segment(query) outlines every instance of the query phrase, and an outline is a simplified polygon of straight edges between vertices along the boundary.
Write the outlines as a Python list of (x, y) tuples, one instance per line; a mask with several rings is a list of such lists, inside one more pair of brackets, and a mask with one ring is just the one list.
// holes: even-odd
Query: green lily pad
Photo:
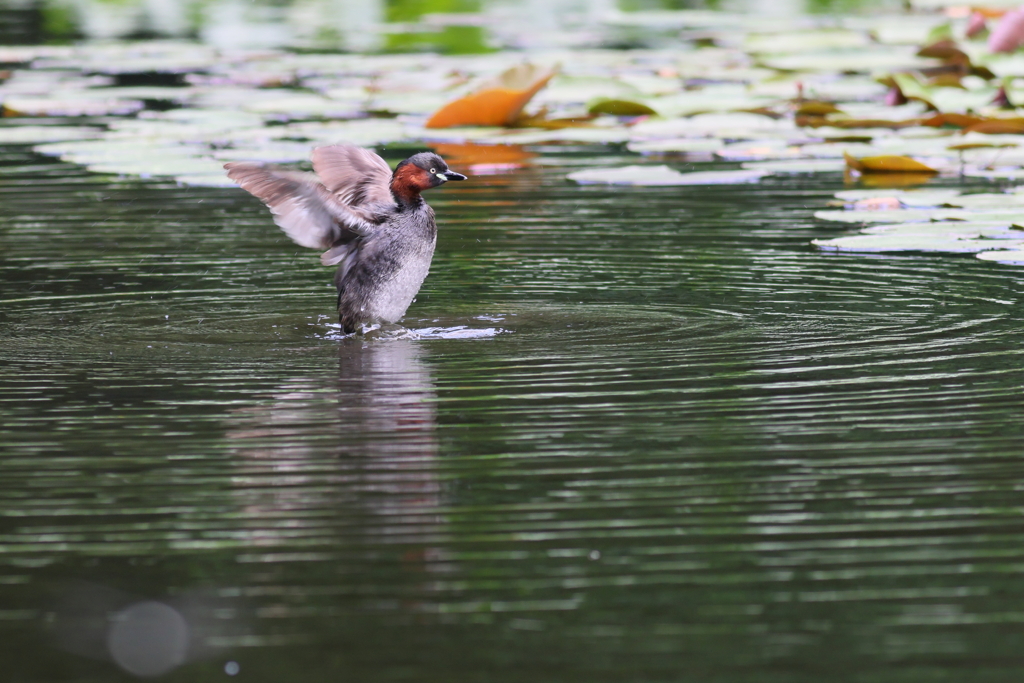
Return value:
[(787, 71), (819, 71), (861, 73), (869, 73), (879, 69), (889, 72), (900, 70), (913, 70), (935, 65), (936, 61), (915, 56), (916, 48), (909, 46), (880, 46), (869, 51), (861, 49), (811, 51), (786, 55), (765, 56), (761, 58), (761, 63), (772, 68)]
[(283, 94), (273, 99), (264, 99), (247, 102), (242, 105), (245, 111), (256, 113), (267, 116), (289, 119), (320, 118), (355, 118), (361, 114), (361, 109), (349, 102), (338, 102), (322, 96), (313, 94), (284, 91), (288, 94)]
[(983, 260), (992, 261), (1005, 264), (1018, 265), (1024, 265), (1024, 248), (1017, 248), (1015, 249), (999, 250), (983, 251), (976, 254), (976, 258)]
[(78, 126), (0, 126), (0, 144), (32, 144), (56, 141), (63, 141), (93, 139), (102, 136), (103, 132), (97, 128)]
[(907, 190), (878, 188), (872, 189), (845, 190), (835, 193), (836, 198), (852, 202), (880, 197), (896, 197), (907, 207), (937, 207), (950, 202), (961, 195), (961, 191), (953, 189), (911, 189)]
[(984, 178), (992, 180), (1024, 180), (1024, 169), (1007, 168), (1001, 169), (965, 168), (962, 174), (969, 177), (975, 177)]
[(756, 182), (766, 175), (765, 171), (746, 170), (681, 173), (666, 166), (628, 166), (619, 168), (592, 169), (571, 173), (566, 177), (580, 184), (604, 184), (648, 186), (667, 185), (689, 185), (730, 184)]
[(272, 163), (285, 163), (300, 162), (309, 160), (313, 145), (305, 142), (279, 142), (259, 144), (251, 146), (217, 150), (213, 153), (213, 157), (223, 162), (232, 161), (250, 161)]
[(638, 141), (631, 142), (627, 145), (627, 149), (633, 152), (644, 154), (687, 153), (711, 153), (721, 148), (724, 144), (722, 140), (717, 138), (677, 138), (662, 140)]
[(998, 239), (999, 245), (1007, 248), (1024, 247), (1024, 232), (1013, 229), (1008, 222), (992, 223), (948, 222), (944, 223), (920, 223), (886, 226), (886, 231), (876, 233), (822, 240), (812, 240), (813, 244), (825, 250), (863, 252), (885, 252), (918, 251), (960, 253), (970, 253), (991, 250)]
[(823, 210), (814, 212), (814, 217), (819, 219), (833, 222), (856, 223), (901, 223), (919, 221), (923, 222), (931, 220), (931, 209), (883, 209), (881, 210)]
[(782, 160), (747, 162), (742, 164), (743, 169), (760, 170), (775, 174), (827, 173), (832, 172), (843, 172), (845, 168), (845, 161), (841, 159), (794, 159), (792, 160)]
[(800, 158), (805, 156), (799, 148), (789, 144), (786, 139), (763, 139), (761, 140), (752, 140), (736, 143), (727, 144), (715, 152), (715, 156), (721, 159), (731, 161), (746, 161), (792, 159)]
[(866, 31), (839, 29), (819, 29), (812, 31), (792, 31), (786, 32), (748, 35), (743, 44), (744, 51), (751, 53), (766, 53), (783, 54), (838, 49), (862, 48), (870, 45), (870, 37)]
[(283, 127), (287, 137), (307, 140), (315, 144), (331, 144), (342, 142), (364, 146), (370, 146), (409, 139), (414, 139), (414, 131), (399, 121), (392, 119), (358, 119), (346, 121), (293, 123)]
[(137, 100), (124, 100), (115, 98), (101, 99), (95, 96), (78, 94), (80, 95), (67, 95), (61, 98), (39, 97), (11, 97), (3, 100), (3, 108), (5, 116), (17, 116), (40, 117), (48, 116), (59, 117), (75, 117), (117, 115), (125, 115), (137, 112), (144, 108), (144, 102)]

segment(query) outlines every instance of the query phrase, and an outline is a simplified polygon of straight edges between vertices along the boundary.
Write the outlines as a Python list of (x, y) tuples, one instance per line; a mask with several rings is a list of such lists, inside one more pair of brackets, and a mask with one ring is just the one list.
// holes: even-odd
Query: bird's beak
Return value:
[(437, 175), (442, 176), (446, 180), (462, 181), (467, 179), (468, 176), (449, 170)]

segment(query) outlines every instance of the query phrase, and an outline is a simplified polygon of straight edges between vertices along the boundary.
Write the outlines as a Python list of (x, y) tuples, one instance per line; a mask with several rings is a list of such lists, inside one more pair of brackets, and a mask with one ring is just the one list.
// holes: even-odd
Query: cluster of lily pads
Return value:
[[(1024, 117), (1014, 103), (1024, 104), (1024, 53), (993, 51), (985, 31), (1000, 22), (998, 7), (974, 12), (941, 0), (916, 0), (917, 11), (881, 15), (772, 20), (752, 15), (689, 10), (609, 14), (604, 20), (617, 26), (675, 32), (675, 45), (658, 49), (535, 48), (465, 57), (428, 54), (301, 54), (280, 50), (219, 50), (201, 44), (170, 41), (0, 48), (1, 144), (32, 144), (36, 150), (108, 175), (172, 178), (183, 185), (230, 186), (222, 167), (231, 160), (305, 164), (311, 147), (343, 141), (365, 146), (412, 144), (434, 147), (476, 173), (529, 163), (529, 145), (557, 143), (622, 145), (637, 156), (637, 164), (569, 173), (573, 182), (636, 185), (680, 185), (757, 182), (771, 174), (838, 173), (891, 186), (926, 183), (938, 176), (967, 176), (1014, 181), (1024, 178)], [(934, 249), (969, 252), (1024, 247), (1022, 204), (1014, 191), (965, 196), (955, 192), (870, 191), (841, 195), (845, 209), (819, 213), (821, 219), (880, 224), (857, 236), (816, 242), (823, 248), (855, 250)], [(670, 166), (704, 161), (735, 162), (735, 169), (682, 172)]]

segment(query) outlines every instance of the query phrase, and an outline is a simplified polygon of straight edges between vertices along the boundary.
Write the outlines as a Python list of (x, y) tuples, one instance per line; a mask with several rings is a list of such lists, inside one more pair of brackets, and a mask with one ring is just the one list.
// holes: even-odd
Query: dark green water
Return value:
[(442, 228), (432, 273), (404, 322), (414, 333), (340, 339), (333, 324), (331, 271), (279, 233), (260, 204), (241, 192), (102, 178), (13, 147), (0, 152), (0, 650), (7, 681), (121, 681), (116, 631), (133, 603), (158, 600), (182, 643), (167, 681), (227, 681), (231, 661), (247, 681), (1018, 681), (1024, 673), (1024, 555), (1022, 411), (1024, 270), (948, 255), (865, 256), (819, 254), (807, 242), (842, 230), (810, 217), (840, 185), (837, 178), (768, 181), (749, 187), (613, 189), (573, 186), (562, 179), (570, 168), (622, 160), (613, 149), (547, 149), (533, 168), (484, 176), (431, 195)]

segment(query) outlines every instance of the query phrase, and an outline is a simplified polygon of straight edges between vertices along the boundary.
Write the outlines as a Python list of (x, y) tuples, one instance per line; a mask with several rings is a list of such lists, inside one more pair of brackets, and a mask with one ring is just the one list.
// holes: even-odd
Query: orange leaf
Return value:
[(983, 120), (979, 117), (955, 113), (940, 113), (920, 122), (923, 126), (938, 127), (949, 126), (963, 128), (977, 124)]
[(890, 155), (867, 157), (856, 159), (847, 154), (843, 154), (847, 164), (850, 168), (866, 174), (873, 173), (937, 173), (938, 171), (909, 157)]
[(524, 64), (505, 71), (492, 81), (484, 84), (474, 93), (449, 103), (434, 113), (424, 126), (428, 128), (443, 128), (457, 126), (510, 126), (516, 123), (523, 109), (533, 96), (548, 83), (557, 71), (557, 67), (550, 69)]

